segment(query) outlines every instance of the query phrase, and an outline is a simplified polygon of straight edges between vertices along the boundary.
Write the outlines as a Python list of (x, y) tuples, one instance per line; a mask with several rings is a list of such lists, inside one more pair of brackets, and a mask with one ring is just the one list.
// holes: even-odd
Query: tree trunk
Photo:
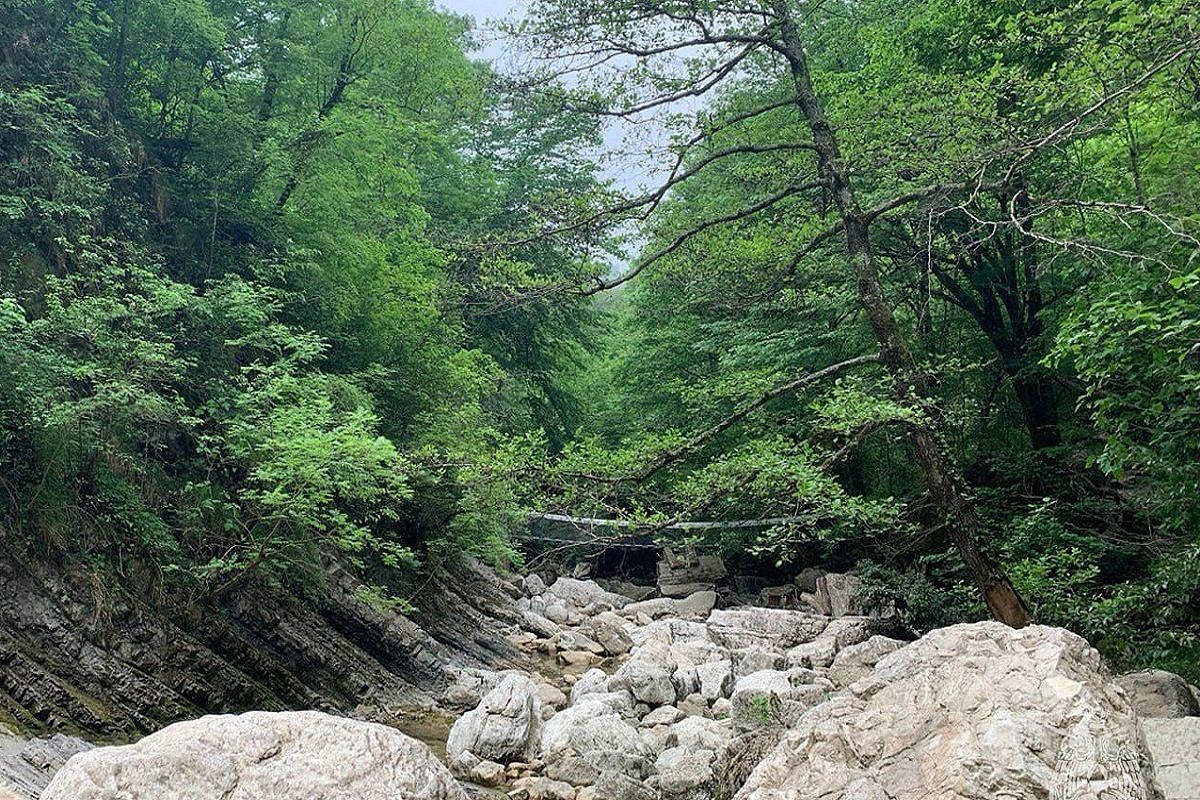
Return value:
[[(847, 251), (855, 273), (859, 299), (880, 348), (881, 361), (891, 375), (898, 398), (904, 399), (926, 395), (925, 380), (909, 349), (892, 310), (886, 300), (869, 239), (869, 224), (859, 205), (835, 135), (816, 96), (799, 32), (786, 2), (779, 1), (775, 7), (781, 23), (782, 49), (792, 71), (796, 104), (810, 127), (822, 177), (826, 180), (842, 221), (847, 243)], [(1029, 611), (1009, 580), (978, 546), (983, 527), (973, 507), (964, 496), (962, 484), (949, 466), (950, 461), (943, 453), (933, 432), (924, 426), (914, 426), (909, 437), (930, 494), (944, 515), (948, 532), (995, 619), (1015, 627), (1023, 627), (1031, 622)]]
[(1045, 377), (1012, 376), (1012, 385), (1028, 431), (1032, 448), (1037, 451), (1062, 445), (1062, 437), (1060, 432), (1056, 393), (1053, 386)]

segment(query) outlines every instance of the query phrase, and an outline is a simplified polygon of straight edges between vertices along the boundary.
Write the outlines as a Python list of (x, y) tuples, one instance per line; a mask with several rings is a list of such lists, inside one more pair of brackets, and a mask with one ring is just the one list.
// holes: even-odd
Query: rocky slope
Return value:
[[(688, 596), (635, 599), (611, 589), (647, 594), (638, 587), (561, 577), (548, 584), (535, 574), (511, 583), (476, 567), (438, 586), (411, 617), (372, 611), (354, 600), (349, 579), (336, 580), (328, 607), (301, 615), (275, 598), (240, 597), (230, 613), (178, 633), (177, 650), (205, 654), (222, 669), (184, 674), (181, 654), (140, 662), (136, 654), (167, 645), (164, 633), (134, 647), (134, 635), (105, 647), (83, 634), (77, 610), (60, 595), (20, 618), (25, 642), (37, 631), (49, 645), (77, 642), (75, 669), (64, 661), (36, 660), (44, 680), (94, 700), (104, 720), (124, 721), (128, 727), (101, 727), (108, 733), (155, 725), (160, 713), (195, 717), (202, 706), (170, 681), (172, 664), (197, 687), (210, 686), (209, 702), (264, 702), (267, 709), (307, 702), (345, 714), (403, 724), (398, 712), (418, 706), (458, 710), (454, 727), (426, 736), (469, 794), (506, 795), (513, 800), (883, 800), (1011, 798), (1015, 800), (1200, 800), (1200, 710), (1193, 687), (1170, 673), (1146, 672), (1113, 679), (1086, 641), (1064, 630), (1034, 626), (1018, 632), (994, 623), (953, 626), (908, 642), (892, 618), (860, 602), (854, 576), (804, 574), (790, 587), (758, 587), (757, 599), (793, 607), (720, 606), (750, 598), (715, 592), (714, 564), (687, 565), (675, 558), (659, 575), (669, 586), (695, 589)], [(458, 797), (458, 785), (429, 777), (432, 794), (388, 784), (406, 774), (396, 759), (429, 765), (431, 750), (321, 714), (308, 720), (318, 731), (344, 724), (345, 757), (304, 759), (303, 752), (328, 750), (288, 715), (269, 715), (267, 741), (238, 723), (210, 721), (149, 737), (134, 748), (103, 749), (73, 759), (56, 780), (60, 797), (197, 798), (337, 797), (348, 773), (357, 781), (354, 797), (397, 796), (418, 800)], [(17, 798), (32, 798), (82, 742), (61, 737), (25, 744), (0, 738), (0, 780)], [(180, 777), (207, 770), (216, 775), (241, 759), (228, 794), (176, 789)], [(150, 686), (176, 705), (138, 705), (133, 686)], [(128, 599), (124, 620), (145, 619), (146, 607)], [(209, 625), (243, 638), (219, 647)], [(233, 661), (237, 648), (260, 647), (256, 661)], [(103, 669), (113, 669), (115, 692), (107, 693)], [(73, 713), (70, 706), (46, 704), (56, 714)], [(98, 780), (111, 794), (87, 794)]]
[[(460, 702), (478, 700), (449, 733), (451, 770), (464, 780), (503, 788), (515, 800), (815, 800), (1034, 799), (1195, 800), (1200, 785), (1200, 721), (1192, 688), (1170, 673), (1140, 673), (1114, 680), (1087, 641), (1065, 630), (1036, 626), (1016, 631), (996, 623), (961, 625), (932, 632), (912, 644), (885, 634), (897, 633), (888, 618), (761, 607), (714, 609), (714, 592), (633, 602), (585, 581), (560, 579), (550, 586), (531, 576), (519, 606), (541, 633), (524, 646), (555, 652), (564, 663), (596, 665), (579, 676), (565, 675), (561, 692), (541, 675), (518, 672), (463, 674), (450, 693)], [(838, 610), (862, 610), (847, 601)]]
[[(523, 655), (511, 642), (522, 621), (513, 604), (518, 591), (488, 570), (469, 564), (453, 575), (430, 583), (417, 597), (418, 609), (406, 615), (377, 610), (356, 599), (356, 584), (344, 570), (330, 567), (329, 593), (320, 604), (276, 590), (254, 587), (235, 593), (218, 607), (178, 602), (136, 582), (99, 584), (93, 576), (0, 551), (0, 784), (30, 797), (81, 744), (64, 733), (94, 742), (129, 742), (168, 724), (207, 713), (252, 710), (317, 709), (407, 725), (414, 715), (432, 708), (453, 674), (466, 667), (498, 668), (522, 663)], [(27, 744), (2, 735), (6, 729), (52, 737)]]

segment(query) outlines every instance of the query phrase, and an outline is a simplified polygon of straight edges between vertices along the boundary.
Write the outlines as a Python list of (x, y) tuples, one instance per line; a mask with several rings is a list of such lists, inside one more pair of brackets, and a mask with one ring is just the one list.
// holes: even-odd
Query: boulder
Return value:
[(862, 580), (857, 576), (848, 574), (828, 573), (818, 577), (816, 584), (816, 596), (818, 605), (823, 613), (835, 617), (854, 615), (860, 616), (866, 613), (861, 595), (862, 591)]
[(875, 665), (885, 656), (903, 647), (906, 643), (898, 640), (876, 635), (864, 642), (846, 647), (837, 653), (828, 672), (829, 678), (839, 687), (846, 686), (871, 672)]
[(796, 721), (805, 711), (824, 700), (828, 693), (826, 686), (796, 681), (787, 673), (773, 670), (763, 670), (737, 680), (731, 696), (731, 718), (735, 727), (743, 731), (766, 726), (788, 726)]
[(586, 758), (567, 752), (552, 759), (546, 765), (546, 775), (551, 778), (568, 783), (574, 786), (582, 786), (594, 784), (599, 777), (599, 773), (594, 764)]
[(541, 614), (531, 610), (521, 610), (521, 627), (545, 639), (552, 639), (562, 631), (559, 625)]
[(680, 747), (675, 747), (663, 751), (658, 757), (655, 764), (658, 776), (658, 788), (664, 800), (707, 800), (711, 795), (711, 788), (714, 780), (713, 763), (716, 755), (710, 750), (691, 750)]
[(569, 667), (591, 667), (603, 660), (600, 656), (593, 652), (586, 650), (570, 650), (557, 653), (557, 659), (560, 664)]
[(806, 567), (795, 577), (794, 582), (798, 592), (814, 595), (817, 593), (819, 579), (825, 575), (825, 571), (814, 567)]
[(715, 640), (729, 648), (759, 647), (768, 650), (783, 651), (800, 644), (813, 640), (824, 631), (829, 622), (828, 618), (806, 612), (791, 610), (753, 608), (717, 609), (710, 614), (707, 624), (710, 634)]
[(560, 651), (586, 651), (598, 656), (605, 655), (606, 648), (598, 642), (579, 631), (561, 631), (554, 639), (552, 643)]
[(785, 660), (788, 665), (793, 667), (822, 668), (829, 667), (833, 662), (837, 651), (834, 637), (822, 635), (813, 641), (801, 644), (788, 650), (785, 654)]
[(523, 589), (528, 596), (532, 597), (545, 593), (547, 586), (540, 576), (534, 573), (525, 576), (522, 582)]
[(758, 597), (758, 605), (769, 608), (796, 608), (798, 601), (798, 594), (794, 585), (789, 584), (780, 586), (768, 586), (760, 590)]
[(665, 597), (685, 598), (697, 592), (712, 590), (726, 578), (727, 573), (724, 563), (720, 558), (712, 556), (700, 556), (690, 552), (677, 553), (669, 548), (665, 548), (662, 557), (657, 566), (659, 592)]
[(450, 731), (447, 742), (447, 753), (452, 760), (462, 752), (469, 752), (480, 758), (504, 763), (515, 760), (526, 760), (533, 755), (538, 739), (542, 712), (538, 688), (528, 677), (518, 673), (512, 673), (505, 676), (496, 687), (485, 696), (475, 710), (466, 713), (455, 722)]
[(468, 667), (464, 667), (451, 672), (452, 680), (442, 696), (442, 704), (453, 708), (470, 709), (476, 707), (485, 695), (497, 686), (504, 676), (502, 672)]
[(694, 620), (702, 620), (706, 619), (715, 606), (717, 599), (716, 592), (709, 590), (693, 593), (675, 602), (675, 615), (681, 619)]
[(639, 615), (644, 615), (652, 620), (676, 615), (676, 601), (668, 597), (648, 599), (632, 603), (622, 609), (623, 614), (630, 619), (634, 619)]
[(622, 608), (630, 602), (629, 598), (607, 591), (591, 580), (581, 580), (573, 578), (560, 577), (547, 589), (548, 593), (562, 600), (577, 609), (584, 609), (590, 607), (606, 607), (610, 610)]
[(655, 586), (650, 586), (638, 584), (626, 580), (598, 579), (595, 581), (605, 590), (628, 598), (633, 601), (642, 601), (654, 596), (657, 590)]
[(546, 777), (526, 777), (514, 782), (514, 789), (526, 792), (529, 800), (575, 800), (576, 793), (574, 787), (567, 783)]
[(727, 660), (699, 663), (694, 667), (698, 680), (700, 693), (710, 702), (729, 695), (731, 691), (733, 682), (732, 663)]
[(612, 612), (603, 612), (592, 619), (587, 628), (591, 638), (601, 645), (604, 653), (610, 656), (617, 656), (627, 654), (632, 648), (634, 643), (625, 629), (625, 621), (619, 616)]
[(728, 722), (697, 716), (691, 716), (683, 719), (671, 727), (671, 731), (675, 735), (677, 746), (691, 751), (706, 750), (719, 753), (733, 737), (732, 728)]
[(1186, 681), (1179, 675), (1161, 670), (1146, 670), (1120, 676), (1115, 680), (1125, 692), (1134, 709), (1143, 717), (1170, 718), (1200, 716), (1200, 706)]
[(0, 787), (9, 787), (20, 800), (39, 796), (53, 777), (74, 755), (93, 749), (91, 744), (75, 737), (57, 734), (47, 738), (34, 739), (26, 742), (0, 728)]
[(676, 691), (673, 681), (673, 674), (678, 667), (668, 646), (655, 642), (650, 642), (636, 649), (629, 660), (617, 670), (614, 676), (622, 687), (626, 687), (635, 699), (652, 706), (673, 704), (676, 698)]
[(584, 673), (574, 684), (571, 688), (570, 701), (572, 705), (576, 703), (587, 694), (605, 692), (609, 677), (604, 671), (598, 668), (593, 668)]
[(643, 775), (651, 753), (632, 725), (627, 722), (611, 707), (589, 696), (578, 704), (561, 711), (543, 726), (540, 744), (540, 757), (548, 764), (565, 756), (578, 756), (588, 761), (600, 772), (607, 765), (619, 766), (629, 774)]
[(602, 773), (595, 786), (594, 800), (658, 800), (656, 792), (642, 781), (616, 771)]
[(1036, 625), (1018, 631), (998, 623), (985, 622), (940, 629), (884, 657), (870, 674), (801, 717), (767, 758), (759, 764), (738, 794), (739, 800), (860, 800), (885, 797), (894, 800), (1026, 800), (1102, 798), (1145, 800), (1154, 797), (1147, 771), (1148, 756), (1141, 743), (1136, 714), (1106, 672), (1097, 653), (1081, 637), (1063, 630)]
[(504, 765), (491, 761), (481, 761), (472, 768), (469, 773), (469, 779), (473, 782), (482, 786), (495, 788), (501, 786), (505, 782), (506, 772)]
[(1156, 780), (1165, 800), (1200, 800), (1200, 718), (1194, 717), (1154, 718), (1141, 720), (1144, 734)]
[(549, 707), (555, 709), (560, 709), (564, 707), (568, 704), (568, 699), (565, 693), (557, 687), (548, 683), (539, 683), (537, 689), (539, 698), (543, 707)]
[(778, 670), (785, 666), (787, 662), (785, 655), (777, 651), (758, 646), (744, 647), (731, 650), (732, 668), (734, 676), (738, 678), (764, 670)]
[(465, 792), (426, 746), (392, 728), (311, 711), (279, 713), (253, 712), (237, 716), (209, 716), (193, 721), (174, 724), (129, 746), (98, 748), (72, 757), (42, 795), (43, 800), (313, 800), (317, 798), (350, 797), (362, 800), (466, 800)]

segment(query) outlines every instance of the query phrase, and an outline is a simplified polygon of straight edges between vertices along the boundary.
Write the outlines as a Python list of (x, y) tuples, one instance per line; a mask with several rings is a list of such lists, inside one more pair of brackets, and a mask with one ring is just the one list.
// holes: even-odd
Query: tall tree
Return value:
[[(675, 137), (675, 156), (661, 185), (602, 214), (579, 220), (572, 229), (651, 215), (675, 188), (726, 161), (776, 158), (782, 153), (797, 153), (756, 196), (681, 227), (619, 277), (600, 275), (577, 291), (589, 295), (618, 286), (673, 255), (708, 232), (783, 210), (800, 216), (795, 227), (805, 235), (791, 245), (791, 264), (828, 252), (839, 241), (857, 288), (857, 299), (891, 382), (894, 400), (916, 412), (906, 423), (908, 441), (945, 528), (994, 617), (1016, 626), (1027, 624), (1030, 614), (1009, 580), (985, 552), (987, 534), (942, 438), (943, 415), (932, 401), (931, 376), (915, 357), (911, 345), (917, 334), (899, 315), (880, 274), (878, 238), (889, 220), (917, 206), (940, 220), (984, 192), (1007, 198), (999, 225), (1008, 235), (1025, 242), (1033, 203), (1022, 182), (1022, 171), (1041, 153), (1073, 139), (1084, 121), (1093, 121), (1156, 74), (1196, 50), (1196, 40), (1165, 35), (1149, 64), (1107, 66), (1113, 82), (1100, 96), (1085, 99), (1073, 93), (1017, 131), (1000, 125), (935, 148), (939, 157), (957, 148), (969, 155), (950, 158), (920, 157), (924, 146), (915, 134), (904, 156), (932, 181), (898, 188), (881, 181), (871, 152), (903, 150), (895, 141), (874, 141), (856, 132), (856, 152), (848, 156), (806, 49), (806, 36), (821, 43), (822, 56), (834, 65), (822, 74), (826, 83), (838, 84), (838, 62), (865, 58), (850, 40), (834, 58), (828, 57), (843, 18), (861, 11), (852, 3), (797, 4), (786, 0), (645, 2), (634, 0), (614, 3), (545, 1), (533, 4), (532, 22), (521, 29), (561, 71), (584, 74), (589, 91), (581, 105), (599, 114), (633, 120), (667, 113), (680, 103), (696, 103), (732, 85), (768, 86), (759, 105), (724, 115), (687, 114), (696, 124)], [(767, 116), (780, 120), (778, 140), (751, 142), (736, 136), (742, 125)], [(867, 94), (860, 103), (869, 111), (873, 99)], [(1045, 422), (1035, 423), (1036, 433), (1044, 435)], [(796, 199), (811, 198), (807, 211)], [(799, 129), (808, 136), (790, 138)]]

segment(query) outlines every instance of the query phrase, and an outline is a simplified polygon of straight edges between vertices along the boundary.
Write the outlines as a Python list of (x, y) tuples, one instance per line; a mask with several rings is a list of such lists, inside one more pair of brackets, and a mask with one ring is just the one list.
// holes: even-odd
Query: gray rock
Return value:
[(330, 786), (341, 796), (365, 800), (466, 800), (465, 792), (425, 745), (389, 727), (309, 711), (281, 713), (253, 712), (238, 716), (212, 716), (172, 725), (129, 746), (99, 748), (74, 756), (47, 787), (42, 800), (227, 800), (309, 800), (332, 796)]
[(801, 611), (757, 608), (715, 609), (710, 615), (707, 623), (710, 633), (715, 640), (730, 648), (744, 648), (754, 646), (769, 650), (783, 651), (802, 643), (811, 641), (821, 634), (829, 623), (828, 618)]
[(697, 620), (705, 620), (716, 605), (717, 597), (715, 591), (708, 591), (699, 591), (688, 595), (684, 598), (675, 602), (675, 613), (680, 619)]
[(1161, 670), (1146, 670), (1119, 676), (1115, 679), (1125, 692), (1130, 702), (1142, 717), (1169, 718), (1200, 716), (1200, 709), (1190, 687), (1182, 677), (1176, 674)]
[(839, 687), (847, 686), (870, 672), (883, 657), (903, 647), (905, 642), (877, 635), (862, 643), (845, 647), (837, 653), (828, 672), (830, 679)]
[(1083, 639), (1064, 630), (1038, 626), (1014, 630), (998, 623), (976, 623), (937, 630), (883, 659), (872, 673), (802, 716), (736, 795), (741, 800), (845, 800), (884, 797), (906, 800), (928, 798), (1035, 800), (1101, 798), (1144, 800), (1154, 797), (1135, 714), (1104, 669), (1099, 656)]
[(618, 669), (614, 677), (621, 679), (635, 699), (651, 706), (674, 704), (676, 698), (676, 690), (672, 679), (677, 666), (668, 646), (652, 642), (643, 645), (633, 652), (631, 659)]
[(825, 575), (825, 571), (814, 567), (806, 567), (794, 578), (794, 583), (800, 593), (816, 594), (818, 590), (818, 585), (819, 579)]
[(761, 589), (758, 596), (758, 605), (769, 608), (796, 608), (798, 601), (798, 595), (794, 585), (789, 584), (781, 586), (771, 586)]
[(605, 607), (610, 610), (622, 608), (630, 602), (629, 598), (605, 590), (593, 581), (570, 578), (560, 577), (548, 588), (547, 592), (580, 610), (590, 606)]
[(531, 597), (544, 594), (547, 588), (541, 577), (534, 572), (525, 576), (522, 583), (525, 593)]
[(568, 704), (568, 698), (562, 690), (552, 684), (546, 683), (541, 683), (537, 685), (538, 696), (543, 707), (549, 707), (555, 709), (560, 709), (564, 707)]
[(654, 596), (657, 590), (655, 586), (646, 586), (623, 580), (597, 579), (596, 582), (607, 591), (626, 597), (634, 601), (642, 601)]
[(575, 800), (575, 788), (567, 783), (546, 777), (530, 777), (520, 779), (514, 783), (514, 788), (526, 791), (529, 800)]
[(824, 700), (828, 693), (826, 687), (813, 684), (794, 683), (787, 673), (771, 670), (765, 670), (739, 679), (735, 684), (731, 698), (731, 718), (735, 727), (743, 731), (766, 726), (790, 726), (806, 711)]
[(530, 610), (523, 610), (521, 614), (523, 628), (545, 639), (552, 639), (562, 631), (559, 625), (541, 614)]
[(720, 698), (729, 696), (732, 689), (733, 680), (732, 665), (728, 659), (697, 664), (695, 668), (699, 684), (699, 691), (708, 701), (715, 701)]
[(1141, 723), (1155, 776), (1165, 800), (1200, 800), (1200, 717), (1144, 718)]
[(603, 612), (592, 619), (587, 629), (592, 638), (602, 646), (604, 653), (610, 656), (617, 656), (627, 654), (633, 647), (633, 641), (625, 630), (625, 622), (622, 618), (611, 612)]
[(450, 730), (447, 742), (447, 752), (451, 760), (463, 752), (470, 752), (479, 758), (505, 763), (516, 760), (526, 760), (533, 755), (538, 741), (541, 722), (541, 703), (537, 686), (527, 677), (517, 672), (505, 676), (498, 685), (483, 698), (476, 709), (465, 714), (456, 721)]
[(660, 593), (667, 597), (684, 598), (696, 592), (714, 589), (717, 584), (724, 580), (727, 574), (725, 566), (721, 559), (711, 556), (701, 556), (688, 552), (676, 552), (669, 548), (664, 548), (662, 559), (658, 562), (658, 584)]
[(738, 648), (731, 651), (733, 677), (738, 678), (765, 670), (780, 670), (787, 664), (786, 656), (778, 651), (758, 646)]
[(639, 724), (643, 727), (654, 727), (662, 725), (669, 726), (677, 722), (685, 716), (678, 708), (671, 706), (661, 706), (649, 712), (649, 713), (642, 718)]
[(634, 727), (624, 720), (609, 706), (588, 697), (579, 703), (561, 711), (543, 726), (540, 743), (540, 756), (547, 764), (564, 754), (571, 753), (593, 760), (600, 754), (617, 754), (629, 758), (645, 757), (650, 754)]
[(584, 673), (571, 688), (570, 697), (570, 703), (575, 704), (584, 696), (592, 693), (605, 692), (609, 678), (608, 674), (598, 668), (593, 668)]
[(679, 747), (694, 751), (705, 750), (720, 752), (732, 738), (733, 732), (729, 722), (697, 716), (691, 716), (683, 719), (671, 727)]
[(834, 638), (822, 635), (813, 641), (798, 645), (788, 650), (785, 655), (785, 660), (788, 665), (793, 667), (826, 668), (832, 664), (836, 654), (836, 646)]
[(689, 750), (685, 748), (677, 747), (663, 751), (656, 761), (659, 791), (666, 800), (704, 800), (711, 797), (711, 788), (714, 780), (713, 763), (716, 755), (710, 750)]
[(623, 614), (631, 619), (635, 618), (638, 614), (643, 614), (651, 619), (658, 619), (675, 615), (676, 601), (668, 597), (662, 597), (631, 603), (622, 609)]
[(657, 796), (654, 790), (644, 784), (641, 780), (613, 771), (601, 775), (595, 786), (594, 800), (657, 800)]
[(75, 755), (92, 749), (92, 745), (80, 739), (60, 734), (56, 734), (48, 738), (24, 741), (5, 732), (0, 732), (0, 787), (9, 787), (18, 800), (39, 797), (54, 775)]
[(873, 635), (895, 636), (902, 633), (893, 618), (881, 618), (848, 616), (832, 620), (823, 631), (820, 638), (832, 640), (836, 651), (847, 646), (867, 641)]
[(599, 772), (592, 761), (572, 753), (567, 753), (554, 757), (547, 763), (545, 771), (548, 777), (571, 784), (573, 786), (582, 786), (594, 784), (599, 779)]
[(497, 671), (466, 667), (453, 671), (453, 680), (442, 695), (442, 704), (454, 708), (468, 709), (476, 707), (485, 695), (499, 684), (505, 674)]
[(504, 765), (491, 761), (481, 761), (470, 770), (469, 779), (473, 782), (486, 787), (499, 787), (505, 782), (506, 772)]
[(599, 656), (605, 654), (606, 648), (598, 642), (579, 631), (561, 631), (554, 639), (552, 643), (559, 651), (585, 651)]

